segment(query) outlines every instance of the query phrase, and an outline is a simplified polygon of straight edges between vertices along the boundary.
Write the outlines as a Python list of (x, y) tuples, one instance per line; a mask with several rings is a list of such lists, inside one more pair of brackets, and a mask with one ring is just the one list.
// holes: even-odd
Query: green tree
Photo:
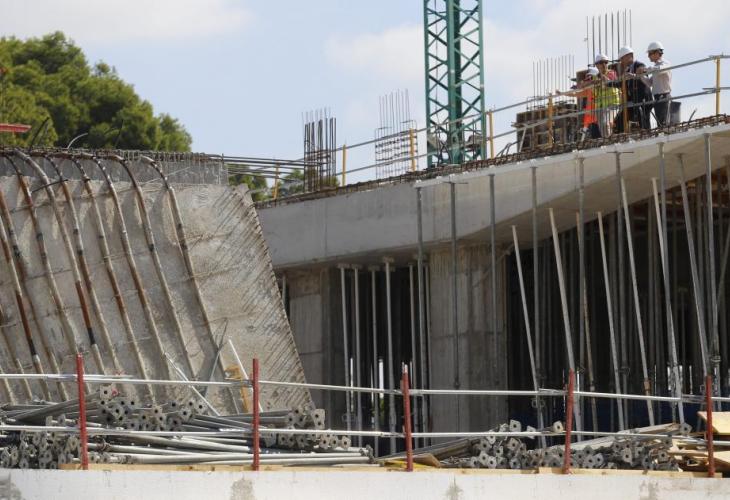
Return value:
[(36, 145), (65, 147), (73, 138), (86, 133), (74, 145), (83, 147), (178, 151), (189, 151), (193, 139), (178, 120), (167, 114), (155, 115), (151, 104), (138, 96), (132, 85), (120, 79), (114, 68), (103, 62), (90, 66), (81, 49), (60, 31), (41, 37), (22, 40), (11, 37), (0, 38), (0, 67), (5, 68), (4, 74), (0, 74), (0, 121), (30, 124), (33, 128), (31, 132), (21, 135), (1, 134), (0, 144), (26, 146), (42, 123), (48, 118), (46, 128), (37, 136)]
[(239, 173), (229, 176), (229, 185), (234, 186), (245, 184), (251, 192), (252, 199), (256, 202), (265, 200), (269, 198), (268, 186), (265, 178), (260, 176), (255, 176)]

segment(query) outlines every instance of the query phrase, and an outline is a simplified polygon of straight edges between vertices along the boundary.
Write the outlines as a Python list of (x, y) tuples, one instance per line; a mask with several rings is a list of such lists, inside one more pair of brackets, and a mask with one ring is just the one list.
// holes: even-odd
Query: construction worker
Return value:
[(599, 72), (595, 67), (591, 67), (586, 70), (583, 80), (579, 81), (573, 89), (568, 91), (564, 91), (556, 90), (556, 94), (560, 96), (569, 96), (578, 98), (579, 108), (583, 111), (582, 120), (583, 125), (582, 130), (581, 141), (588, 137), (592, 139), (600, 138), (601, 136), (594, 104), (594, 85), (598, 80)]
[(654, 111), (658, 127), (663, 127), (669, 125), (669, 114), (671, 94), (672, 72), (665, 69), (671, 65), (668, 61), (663, 58), (664, 48), (661, 42), (656, 41), (649, 44), (647, 51), (648, 57), (653, 64), (649, 69), (647, 78), (651, 87), (654, 102)]
[[(618, 88), (625, 88), (626, 92), (624, 99), (629, 124), (636, 123), (642, 129), (649, 130), (651, 126), (650, 118), (652, 93), (646, 78), (646, 64), (634, 59), (634, 53), (632, 47), (624, 46), (619, 49), (619, 64), (618, 68), (619, 79), (608, 83), (608, 85)], [(624, 109), (616, 117), (614, 123), (614, 130), (620, 133), (626, 132), (625, 127)]]
[(598, 73), (593, 90), (597, 121), (601, 137), (608, 137), (611, 133), (611, 117), (616, 113), (616, 108), (620, 103), (620, 96), (619, 89), (611, 85), (616, 81), (616, 74), (614, 70), (609, 69), (609, 58), (604, 54), (597, 54), (594, 60), (595, 66)]

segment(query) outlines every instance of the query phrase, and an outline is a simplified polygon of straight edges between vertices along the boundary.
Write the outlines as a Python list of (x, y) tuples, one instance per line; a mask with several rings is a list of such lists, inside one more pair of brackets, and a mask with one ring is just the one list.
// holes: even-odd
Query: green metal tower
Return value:
[(483, 58), (483, 36), (482, 31), (483, 9), (482, 0), (424, 0), (424, 22), (426, 102), (428, 163), (429, 167), (445, 164), (457, 164), (480, 158), (485, 158), (486, 140)]

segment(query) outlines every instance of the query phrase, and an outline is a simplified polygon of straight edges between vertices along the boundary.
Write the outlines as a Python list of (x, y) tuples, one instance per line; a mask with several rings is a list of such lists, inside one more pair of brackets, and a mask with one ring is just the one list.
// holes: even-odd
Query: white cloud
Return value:
[(22, 37), (37, 36), (58, 30), (64, 31), (68, 36), (81, 43), (103, 43), (159, 41), (168, 41), (201, 37), (230, 32), (244, 26), (251, 18), (250, 12), (237, 0), (65, 0), (0, 0), (0, 35)]
[[(419, 85), (423, 78), (424, 59), (423, 48), (423, 31), (421, 26), (407, 24), (387, 29), (378, 33), (366, 33), (350, 37), (338, 36), (330, 38), (326, 43), (325, 50), (326, 57), (331, 64), (357, 74), (373, 77), (378, 81), (396, 82), (401, 86)], [(383, 85), (383, 89), (387, 90), (389, 86)]]

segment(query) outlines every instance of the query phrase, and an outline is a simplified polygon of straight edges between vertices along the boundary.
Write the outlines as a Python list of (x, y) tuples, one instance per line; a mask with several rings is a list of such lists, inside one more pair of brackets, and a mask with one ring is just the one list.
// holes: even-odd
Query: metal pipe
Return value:
[[(346, 293), (346, 278), (345, 274), (347, 266), (341, 263), (338, 267), (340, 271), (342, 314), (343, 341), (344, 383), (345, 386), (351, 386), (350, 368), (349, 349), (348, 345), (349, 341), (348, 330)], [(345, 417), (347, 430), (351, 431), (351, 401), (352, 393), (348, 391), (346, 394), (346, 404)]]
[[(454, 389), (460, 389), (460, 370), (459, 339), (458, 310), (458, 302), (457, 298), (458, 290), (458, 268), (456, 214), (456, 184), (450, 181), (450, 199), (451, 237), (450, 241), (451, 249), (451, 326), (454, 344), (453, 349), (454, 376), (453, 385)], [(455, 408), (456, 424), (457, 430), (461, 429), (460, 420), (460, 401), (457, 396)]]
[[(426, 381), (427, 377), (426, 373), (427, 367), (425, 327), (424, 288), (424, 252), (423, 229), (422, 200), (422, 188), (416, 186), (417, 200), (417, 223), (418, 245), (418, 260), (417, 264), (418, 276), (417, 280), (418, 286), (418, 317), (419, 339), (420, 363), (420, 379), (422, 387), (427, 387)], [(428, 410), (428, 398), (423, 398), (421, 402), (421, 415), (422, 427), (425, 429), (430, 429), (429, 415)]]
[(715, 272), (715, 253), (714, 220), (713, 185), (712, 177), (711, 138), (710, 134), (705, 134), (704, 138), (706, 171), (707, 220), (708, 250), (708, 262), (710, 303), (712, 350), (712, 354), (710, 359), (713, 369), (713, 373), (719, 389), (721, 385), (722, 378), (720, 373), (721, 357), (720, 344), (718, 326), (718, 313), (717, 292)]
[[(635, 262), (633, 239), (625, 183), (623, 177), (620, 179), (621, 185), (622, 202), (625, 221), (630, 270), (632, 282), (632, 286), (636, 319), (637, 332), (644, 382), (644, 391), (646, 395), (651, 395), (651, 386), (649, 378), (644, 341), (643, 326), (640, 305)], [(649, 422), (650, 425), (654, 426), (654, 415), (652, 403), (647, 400), (647, 407)]]
[[(496, 243), (496, 202), (495, 179), (495, 175), (489, 175), (490, 202), (490, 267), (491, 273), (490, 277), (491, 297), (491, 310), (492, 336), (492, 354), (495, 361), (501, 358), (499, 349), (497, 315), (497, 283), (496, 279), (497, 271), (496, 254), (497, 250)], [(495, 365), (495, 370), (494, 377), (497, 384), (499, 384), (499, 371)], [(455, 309), (454, 313), (456, 316), (457, 312)]]
[[(393, 369), (394, 358), (393, 353), (392, 320), (391, 289), (391, 278), (390, 276), (392, 259), (388, 258), (384, 258), (385, 267), (386, 289), (386, 305), (387, 327), (387, 342), (388, 360), (386, 369), (388, 378), (388, 386), (391, 391), (395, 390), (395, 383)], [(395, 433), (396, 424), (395, 403), (395, 398), (392, 391), (389, 396), (389, 429), (391, 434)], [(396, 444), (395, 437), (391, 435), (390, 442), (390, 452), (393, 453), (396, 451)]]
[[(372, 389), (379, 388), (380, 373), (379, 366), (378, 343), (377, 312), (377, 298), (376, 291), (377, 287), (376, 274), (379, 270), (379, 266), (369, 266), (371, 277), (371, 292), (372, 314), (372, 336), (373, 358), (373, 366)], [(380, 395), (376, 393), (372, 393), (373, 430), (378, 431), (380, 427)], [(374, 444), (374, 450), (375, 456), (379, 456), (379, 440), (375, 437)]]
[(707, 376), (710, 372), (709, 364), (706, 332), (705, 328), (704, 307), (702, 300), (702, 292), (700, 287), (695, 249), (694, 235), (693, 231), (688, 202), (687, 190), (684, 175), (684, 167), (682, 155), (678, 155), (680, 176), (679, 182), (681, 187), (686, 230), (688, 243), (690, 266), (694, 294), (694, 299), (697, 323), (699, 334), (699, 343), (703, 368), (703, 375)]
[[(354, 265), (350, 267), (353, 269), (354, 307), (355, 337), (355, 385), (362, 386), (361, 369), (361, 349), (360, 326), (360, 317), (359, 276), (359, 272), (360, 266)], [(356, 398), (357, 422), (357, 430), (362, 431), (362, 402), (361, 393), (357, 392), (355, 396)], [(358, 435), (358, 447), (362, 447), (362, 437)]]
[[(410, 386), (418, 387), (417, 376), (417, 361), (416, 354), (417, 350), (416, 343), (416, 324), (415, 311), (414, 268), (413, 264), (409, 264), (409, 295), (410, 317), (411, 341), (411, 368), (408, 372), (411, 378)], [(413, 429), (416, 433), (420, 431), (418, 420), (418, 400), (416, 399), (409, 403), (412, 407), (414, 416), (413, 423)]]
[[(674, 378), (674, 388), (677, 395), (681, 395), (681, 379), (679, 374), (679, 370), (675, 337), (674, 322), (672, 311), (671, 296), (671, 291), (667, 258), (667, 240), (666, 197), (666, 186), (664, 144), (660, 142), (658, 145), (659, 157), (659, 168), (661, 195), (661, 214), (659, 210), (660, 206), (658, 197), (656, 191), (656, 179), (652, 179), (657, 217), (657, 230), (661, 229), (659, 236), (660, 249), (662, 266), (662, 275), (664, 284), (667, 328), (667, 336), (672, 365), (671, 367)], [(684, 423), (684, 414), (681, 400), (678, 404), (678, 410), (680, 423)]]
[[(609, 280), (609, 276), (602, 216), (601, 212), (597, 212), (597, 218), (599, 226), (599, 235), (601, 251), (604, 282), (609, 330), (611, 346), (611, 353), (614, 375), (614, 382), (616, 389), (616, 393), (622, 392), (619, 376), (619, 371), (618, 356), (615, 335), (613, 305), (611, 298), (611, 292)], [(619, 423), (619, 429), (624, 431), (624, 416), (623, 405), (620, 399), (617, 402), (617, 408)]]
[[(534, 390), (538, 392), (539, 384), (537, 373), (530, 325), (527, 300), (526, 295), (518, 240), (516, 226), (512, 225), (512, 230), (515, 253), (515, 258), (517, 266), (520, 291), (523, 313), (523, 317), (525, 324), (525, 332)], [(536, 395), (535, 399), (538, 424), (541, 429), (545, 427), (541, 407), (541, 401)], [(544, 447), (544, 437), (540, 444)]]
[[(555, 255), (556, 265), (562, 310), (565, 339), (569, 368), (574, 374), (575, 370), (575, 362), (573, 352), (573, 346), (570, 321), (567, 302), (565, 282), (563, 274), (563, 266), (558, 236), (557, 227), (555, 223), (554, 212), (551, 206), (549, 212), (553, 241)], [(574, 406), (576, 428), (582, 431), (580, 408), (578, 398), (575, 399)]]

